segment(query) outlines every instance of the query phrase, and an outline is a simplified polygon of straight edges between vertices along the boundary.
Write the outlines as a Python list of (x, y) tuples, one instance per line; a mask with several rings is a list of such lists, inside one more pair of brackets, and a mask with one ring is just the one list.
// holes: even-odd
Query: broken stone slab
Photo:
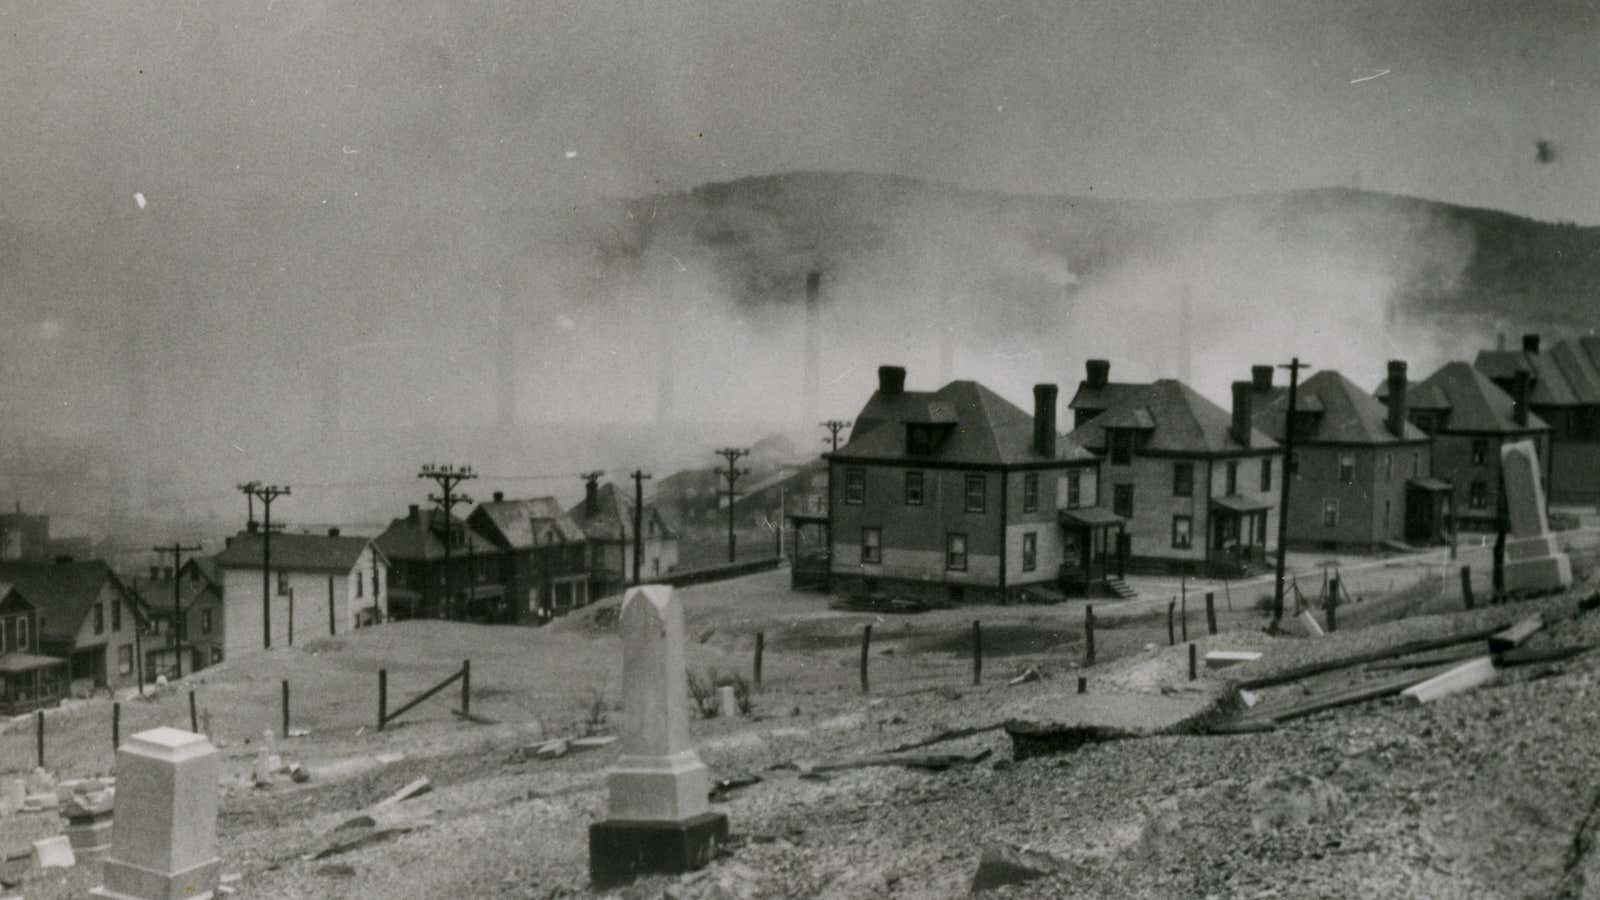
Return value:
[(65, 835), (34, 841), (32, 852), (32, 864), (36, 871), (52, 868), (70, 868), (77, 864), (70, 840)]
[(405, 757), (405, 753), (395, 752), (387, 752), (376, 754), (373, 758), (381, 765), (390, 765), (402, 761)]
[(1008, 703), (998, 711), (1012, 745), (1012, 760), (1021, 761), (1034, 756), (1073, 752), (1088, 744), (1163, 734), (1187, 733), (1231, 701), (1231, 694), (1220, 682), (1199, 682), (1194, 689), (1170, 693), (1107, 691), (1080, 695), (1064, 690), (1041, 694)]
[(1215, 650), (1207, 652), (1204, 658), (1206, 669), (1220, 669), (1251, 662), (1260, 659), (1263, 654), (1259, 652), (1249, 651)]
[(618, 741), (617, 737), (613, 735), (603, 735), (577, 738), (568, 742), (570, 749), (574, 752), (587, 751), (604, 748)]
[(55, 792), (29, 794), (24, 802), (22, 810), (28, 812), (41, 812), (59, 809), (60, 799)]
[(564, 756), (570, 751), (571, 742), (566, 739), (556, 739), (542, 744), (536, 749), (536, 757), (543, 759), (552, 759)]
[(394, 793), (374, 805), (373, 809), (382, 809), (432, 791), (432, 781), (426, 776), (422, 776), (409, 783)]
[(1020, 884), (1051, 876), (1062, 871), (1061, 861), (1051, 855), (1003, 843), (992, 843), (983, 848), (970, 890), (974, 894), (1010, 885)]
[(1303, 611), (1297, 619), (1306, 632), (1309, 637), (1318, 638), (1322, 637), (1326, 634), (1323, 629), (1309, 609)]
[(1007, 686), (1017, 686), (1023, 684), (1041, 680), (1042, 676), (1036, 668), (1029, 667), (1020, 674), (1007, 681)]
[(1497, 671), (1492, 656), (1483, 656), (1458, 665), (1402, 691), (1402, 695), (1410, 705), (1427, 703), (1486, 684), (1495, 678)]

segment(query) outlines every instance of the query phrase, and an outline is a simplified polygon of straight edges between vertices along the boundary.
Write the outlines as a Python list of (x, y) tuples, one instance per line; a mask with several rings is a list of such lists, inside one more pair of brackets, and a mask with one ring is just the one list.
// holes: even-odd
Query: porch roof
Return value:
[(1080, 527), (1099, 528), (1119, 527), (1125, 525), (1127, 520), (1110, 510), (1100, 507), (1081, 507), (1079, 508), (1060, 510), (1059, 515), (1060, 524)]
[(1271, 499), (1254, 498), (1243, 496), (1231, 496), (1210, 497), (1210, 505), (1214, 508), (1222, 509), (1242, 514), (1260, 512), (1270, 510), (1274, 504)]
[(1453, 489), (1451, 484), (1440, 479), (1428, 477), (1429, 478), (1412, 478), (1407, 480), (1407, 485), (1424, 491), (1436, 493), (1447, 493)]

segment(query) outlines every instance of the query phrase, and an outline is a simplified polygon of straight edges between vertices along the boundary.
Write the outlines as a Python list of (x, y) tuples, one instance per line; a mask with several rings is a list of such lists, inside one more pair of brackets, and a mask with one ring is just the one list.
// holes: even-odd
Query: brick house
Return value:
[(828, 521), (830, 577), (834, 589), (871, 591), (886, 583), (937, 602), (1001, 598), (1027, 587), (1054, 587), (1066, 573), (1087, 569), (1094, 545), (1086, 536), (1096, 536), (1103, 555), (1107, 532), (1121, 523), (1095, 509), (1097, 458), (1056, 432), (1057, 388), (1047, 384), (1036, 386), (1033, 416), (974, 381), (954, 381), (933, 392), (905, 390), (905, 369), (887, 365), (879, 369), (879, 386), (856, 418), (849, 442), (825, 456), (829, 467)]
[(454, 515), (447, 520), (440, 511), (412, 504), (405, 517), (394, 519), (374, 542), (390, 566), (390, 611), (395, 618), (443, 618), (506, 622), (516, 621), (500, 573), (500, 548)]
[[(280, 647), (343, 633), (388, 619), (389, 562), (371, 538), (341, 536), (335, 528), (327, 534), (272, 534), (267, 601), (270, 605), (271, 647)], [(263, 601), (263, 535), (254, 529), (229, 538), (226, 547), (214, 558), (223, 583), (224, 618), (223, 651), (226, 656), (263, 649), (265, 627)]]
[(66, 660), (37, 653), (38, 617), (35, 607), (11, 584), (0, 582), (0, 715), (19, 715), (60, 700), (66, 689)]
[(468, 517), (468, 526), (499, 548), (500, 582), (504, 585), (515, 622), (540, 625), (559, 613), (588, 603), (589, 595), (588, 547), (583, 531), (552, 497), (506, 500), (501, 492), (494, 493), (492, 502), (480, 504)]
[(1107, 360), (1089, 360), (1085, 378), (1070, 404), (1077, 426), (1068, 437), (1101, 456), (1099, 503), (1128, 521), (1125, 552), (1131, 569), (1238, 572), (1248, 564), (1264, 562), (1266, 553), (1275, 548), (1283, 453), (1277, 442), (1254, 426), (1249, 382), (1234, 383), (1232, 415), (1176, 379), (1163, 379), (1148, 383), (1111, 382)]
[[(566, 512), (582, 531), (589, 546), (591, 600), (621, 592), (632, 580), (634, 552), (634, 503), (630, 493), (612, 483), (601, 485), (589, 480), (584, 499)], [(679, 566), (678, 532), (655, 506), (647, 503), (640, 515), (644, 530), (640, 576), (645, 581), (670, 573)]]
[[(1545, 349), (1538, 334), (1524, 335), (1521, 350), (1487, 350), (1479, 353), (1473, 365), (1515, 400), (1524, 389), (1530, 411), (1549, 427), (1547, 452), (1543, 454), (1545, 482), (1552, 502), (1590, 504), (1600, 501), (1600, 336), (1587, 336), (1565, 340)], [(1518, 378), (1526, 378), (1526, 384), (1519, 386)]]
[[(1443, 543), (1449, 527), (1450, 485), (1431, 477), (1431, 438), (1407, 419), (1405, 397), (1406, 363), (1397, 360), (1389, 364), (1389, 382), (1398, 386), (1401, 402), (1389, 407), (1335, 370), (1318, 371), (1298, 386), (1294, 432), (1293, 482), (1287, 530), (1290, 546), (1371, 550), (1388, 542)], [(1273, 366), (1254, 366), (1251, 374), (1255, 427), (1282, 443), (1287, 435), (1288, 387), (1272, 385)]]
[(39, 653), (67, 660), (67, 675), (74, 693), (83, 693), (92, 688), (118, 689), (137, 685), (138, 672), (137, 647), (141, 640), (140, 630), (148, 620), (138, 599), (102, 560), (74, 561), (65, 558), (54, 562), (0, 562), (0, 582), (10, 583), (34, 608), (37, 618), (33, 628)]
[[(183, 673), (189, 673), (222, 662), (225, 657), (225, 610), (222, 573), (213, 556), (197, 556), (188, 558), (175, 578), (171, 567), (150, 566), (150, 576), (131, 579), (130, 588), (139, 595), (151, 621), (143, 642), (145, 681), (153, 681), (158, 675), (175, 676), (178, 653), (183, 655)], [(183, 622), (182, 632), (174, 628), (174, 579), (177, 583), (179, 611)]]
[[(1457, 530), (1491, 531), (1495, 529), (1500, 487), (1500, 446), (1508, 441), (1533, 440), (1541, 460), (1548, 458), (1550, 426), (1496, 385), (1482, 371), (1464, 362), (1448, 363), (1419, 383), (1406, 385), (1405, 404), (1409, 420), (1432, 438), (1432, 476), (1451, 485), (1452, 519)], [(1388, 404), (1394, 384), (1386, 382), (1378, 394)]]

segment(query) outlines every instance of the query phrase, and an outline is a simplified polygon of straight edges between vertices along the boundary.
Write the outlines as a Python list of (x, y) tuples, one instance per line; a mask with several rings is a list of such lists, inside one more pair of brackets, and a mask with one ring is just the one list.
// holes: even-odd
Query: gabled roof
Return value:
[[(567, 511), (589, 540), (632, 542), (634, 503), (616, 484), (609, 482), (597, 488), (594, 515), (587, 513), (587, 499), (581, 500)], [(663, 539), (675, 539), (678, 535), (664, 516), (652, 505), (646, 504), (641, 514), (645, 519), (654, 518), (657, 536)]]
[[(374, 541), (368, 538), (311, 534), (273, 533), (271, 540), (271, 564), (274, 569), (347, 572), (355, 566), (363, 550)], [(214, 559), (219, 568), (260, 569), (263, 558), (263, 534), (241, 531)]]
[[(154, 579), (135, 577), (129, 585), (130, 589), (139, 596), (154, 618), (170, 619), (173, 594), (173, 580), (164, 578)], [(211, 597), (221, 598), (221, 584), (208, 580), (198, 580), (181, 574), (178, 579), (179, 606), (184, 610), (188, 610), (194, 602)]]
[[(471, 518), (493, 531), (491, 538), (497, 535), (508, 548), (519, 549), (546, 546), (550, 543), (575, 543), (585, 540), (585, 534), (575, 521), (563, 511), (558, 501), (553, 496), (515, 500), (502, 500), (480, 504)], [(541, 540), (540, 535), (552, 535), (555, 541)]]
[(1600, 362), (1590, 356), (1588, 349), (1584, 346), (1583, 341), (1595, 341), (1593, 348), (1600, 352), (1600, 339), (1585, 338), (1560, 342), (1549, 351), (1551, 359), (1566, 381), (1575, 401), (1580, 404), (1600, 404)]
[(1531, 353), (1520, 350), (1485, 350), (1478, 353), (1473, 366), (1494, 381), (1510, 381), (1518, 371), (1530, 372), (1529, 405), (1554, 406), (1578, 405), (1579, 401), (1560, 367), (1549, 352)]
[[(906, 428), (907, 424), (930, 424), (950, 427), (949, 433), (931, 454), (912, 458), (995, 466), (1050, 461), (1033, 450), (1033, 416), (973, 380), (952, 381), (936, 392), (901, 391), (887, 395), (880, 391), (874, 393), (856, 419), (850, 440), (828, 457), (841, 460), (862, 459), (906, 460)], [(1054, 460), (1091, 462), (1096, 458), (1071, 441), (1058, 435)]]
[(1097, 388), (1091, 387), (1085, 382), (1081, 383), (1067, 407), (1072, 410), (1103, 410), (1121, 404), (1130, 397), (1139, 395), (1150, 386), (1146, 383), (1108, 382)]
[[(1405, 424), (1403, 437), (1398, 438), (1388, 429), (1386, 405), (1335, 370), (1321, 370), (1310, 377), (1297, 388), (1296, 409), (1316, 412), (1312, 433), (1304, 436), (1297, 431), (1296, 440), (1311, 443), (1371, 444), (1375, 445), (1428, 440), (1428, 436), (1409, 422)], [(1285, 437), (1285, 421), (1288, 405), (1287, 389), (1280, 393), (1274, 389), (1272, 400), (1255, 405), (1252, 416), (1256, 427), (1280, 441)]]
[(1144, 451), (1185, 454), (1216, 454), (1277, 448), (1276, 442), (1258, 428), (1252, 428), (1250, 448), (1243, 446), (1233, 437), (1231, 414), (1181, 382), (1173, 379), (1161, 379), (1145, 385), (1121, 385), (1115, 402), (1092, 420), (1072, 432), (1068, 438), (1092, 450), (1107, 450), (1106, 423), (1114, 428), (1123, 422), (1148, 420), (1153, 424)]
[(1492, 382), (1489, 376), (1473, 365), (1459, 361), (1446, 364), (1419, 384), (1416, 389), (1408, 392), (1408, 406), (1413, 409), (1447, 410), (1449, 414), (1442, 430), (1448, 432), (1525, 433), (1546, 431), (1550, 428), (1540, 417), (1529, 411), (1527, 427), (1517, 425), (1513, 416), (1515, 403), (1511, 397)]
[[(394, 519), (382, 533), (372, 541), (388, 560), (417, 560), (428, 561), (445, 558), (446, 549), (443, 539), (445, 529), (443, 516), (438, 509), (418, 509), (415, 518), (409, 515)], [(473, 554), (495, 554), (499, 550), (492, 542), (469, 527), (459, 517), (451, 516), (449, 520), (454, 531), (464, 535), (463, 540), (449, 548), (449, 554), (456, 557)]]
[[(98, 560), (76, 562), (31, 562), (9, 561), (0, 563), (0, 580), (12, 585), (38, 611), (40, 636), (44, 640), (70, 641), (75, 638), (84, 620), (108, 583), (130, 601), (133, 596), (105, 562)], [(144, 612), (137, 601), (127, 604), (137, 618), (144, 619)]]

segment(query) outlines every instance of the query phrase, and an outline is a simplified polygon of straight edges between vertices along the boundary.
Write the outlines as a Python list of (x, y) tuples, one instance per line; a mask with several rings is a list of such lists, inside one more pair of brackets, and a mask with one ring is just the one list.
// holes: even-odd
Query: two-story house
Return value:
[(504, 585), (514, 621), (527, 624), (543, 624), (555, 616), (588, 603), (590, 574), (587, 543), (583, 531), (552, 496), (508, 501), (500, 491), (494, 493), (492, 502), (480, 504), (468, 517), (468, 526), (499, 548), (499, 579)]
[(79, 561), (63, 558), (54, 562), (0, 562), (0, 582), (10, 583), (33, 606), (38, 619), (33, 629), (39, 653), (67, 660), (68, 678), (75, 695), (97, 688), (119, 689), (138, 685), (137, 645), (147, 618), (137, 598), (103, 560)]
[(1094, 513), (1096, 457), (1056, 433), (1057, 387), (1047, 384), (1036, 385), (1032, 416), (975, 381), (953, 381), (936, 391), (906, 391), (903, 367), (885, 366), (878, 369), (878, 387), (856, 418), (849, 442), (825, 455), (829, 468), (828, 520), (830, 580), (834, 590), (874, 592), (885, 586), (937, 603), (1005, 599), (1028, 587), (1055, 587), (1067, 572), (1088, 570), (1096, 535), (1103, 555), (1107, 532), (1119, 524)]
[[(1450, 485), (1431, 477), (1431, 438), (1406, 419), (1406, 363), (1392, 360), (1388, 370), (1389, 385), (1398, 385), (1399, 402), (1388, 406), (1335, 370), (1320, 370), (1298, 385), (1293, 431), (1294, 457), (1288, 466), (1293, 480), (1286, 532), (1290, 546), (1371, 550), (1392, 542), (1442, 543), (1448, 534)], [(1281, 443), (1288, 437), (1288, 388), (1272, 385), (1273, 366), (1254, 366), (1251, 371), (1255, 427)]]
[(253, 529), (232, 537), (214, 560), (221, 575), (226, 628), (223, 633), (223, 652), (228, 657), (265, 648), (270, 618), (270, 647), (280, 647), (343, 633), (388, 619), (389, 563), (371, 538), (341, 536), (336, 528), (325, 534), (276, 533), (271, 536), (269, 565), (263, 598), (263, 533)]
[[(1600, 336), (1586, 336), (1561, 341), (1550, 347), (1543, 347), (1539, 334), (1526, 334), (1520, 350), (1484, 350), (1477, 355), (1474, 366), (1515, 400), (1524, 389), (1530, 412), (1549, 427), (1543, 460), (1545, 481), (1551, 501), (1558, 503), (1590, 504), (1600, 500)], [(1520, 387), (1518, 378), (1527, 379)]]
[[(1500, 446), (1506, 442), (1532, 440), (1541, 460), (1548, 459), (1550, 427), (1535, 414), (1493, 383), (1483, 371), (1464, 362), (1450, 362), (1419, 383), (1406, 385), (1404, 402), (1409, 420), (1432, 439), (1431, 476), (1451, 485), (1452, 520), (1457, 531), (1493, 531), (1496, 527), (1500, 490)], [(1391, 403), (1396, 384), (1387, 380), (1379, 393), (1382, 401)]]
[(1282, 478), (1282, 448), (1254, 425), (1250, 382), (1234, 383), (1232, 415), (1181, 382), (1167, 378), (1148, 383), (1111, 383), (1107, 360), (1089, 360), (1085, 378), (1070, 404), (1079, 424), (1068, 437), (1102, 457), (1105, 464), (1099, 469), (1101, 504), (1128, 522), (1124, 552), (1132, 569), (1237, 572), (1248, 564), (1264, 562), (1266, 553), (1274, 549)]
[[(161, 674), (171, 679), (177, 674), (180, 655), (182, 659), (182, 672), (186, 674), (222, 662), (225, 656), (225, 604), (223, 600), (223, 577), (214, 557), (197, 555), (186, 560), (176, 576), (171, 567), (150, 566), (150, 576), (132, 579), (130, 587), (140, 598), (151, 622), (143, 643), (145, 681), (151, 681)], [(177, 611), (174, 615), (175, 587)], [(173, 622), (181, 620), (181, 630)]]
[[(634, 503), (630, 493), (612, 483), (601, 485), (588, 481), (585, 498), (566, 512), (582, 531), (589, 546), (591, 599), (596, 599), (618, 593), (632, 582), (634, 553)], [(678, 567), (678, 532), (655, 505), (647, 503), (639, 515), (644, 533), (641, 541), (640, 578), (646, 582), (672, 572)]]
[(64, 695), (66, 688), (66, 664), (64, 660), (37, 653), (38, 618), (36, 609), (12, 584), (0, 582), (0, 715), (17, 715), (54, 703)]
[(500, 573), (499, 547), (454, 516), (447, 517), (437, 509), (423, 509), (413, 503), (404, 518), (394, 519), (374, 541), (389, 565), (392, 582), (389, 592), (390, 613), (396, 618), (439, 618), (499, 622), (516, 621)]

